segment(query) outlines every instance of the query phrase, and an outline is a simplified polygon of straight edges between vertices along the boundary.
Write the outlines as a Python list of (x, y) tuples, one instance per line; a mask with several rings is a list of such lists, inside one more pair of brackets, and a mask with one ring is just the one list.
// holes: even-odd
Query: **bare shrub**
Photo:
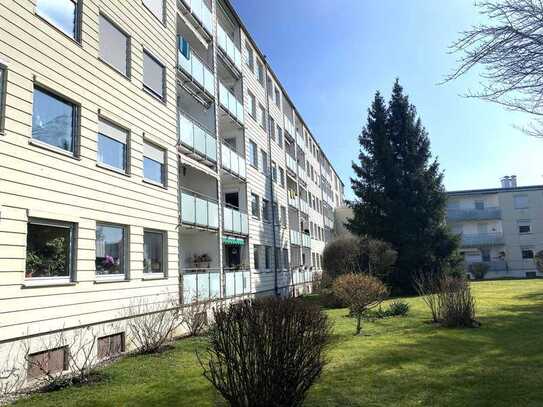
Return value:
[(441, 324), (448, 327), (473, 327), (478, 325), (475, 319), (475, 300), (471, 292), (469, 281), (463, 278), (457, 278), (446, 276), (440, 280), (440, 290), (438, 294), (439, 314)]
[(355, 274), (351, 273), (339, 277), (334, 281), (333, 288), (334, 292), (338, 298), (342, 299), (348, 306), (352, 316), (356, 317), (357, 321), (356, 334), (359, 335), (362, 329), (361, 323), (364, 315), (368, 310), (382, 303), (388, 297), (389, 291), (382, 282), (377, 278), (373, 276), (362, 274)]
[(153, 303), (148, 299), (141, 299), (131, 302), (130, 306), (125, 312), (124, 316), (127, 320), (130, 333), (130, 340), (139, 353), (146, 354), (154, 353), (159, 351), (169, 342), (173, 340), (174, 332), (182, 325), (183, 321), (178, 301), (171, 298), (166, 301), (162, 301), (157, 303)]
[(440, 290), (440, 281), (441, 277), (439, 275), (431, 274), (427, 274), (420, 272), (414, 277), (414, 285), (417, 292), (431, 312), (432, 318), (432, 322), (436, 323), (440, 321), (439, 310), (439, 299), (437, 295)]
[(181, 319), (181, 326), (185, 328), (189, 336), (201, 336), (209, 326), (209, 313), (212, 307), (213, 300), (199, 301), (194, 300), (189, 304), (183, 306), (180, 317)]
[[(18, 364), (16, 360), (12, 360), (8, 357), (4, 362), (4, 366), (0, 368), (0, 405), (4, 405), (1, 403), (7, 402), (9, 397), (11, 397), (20, 392), (24, 387), (26, 380), (26, 373), (23, 367)], [(9, 353), (10, 355), (14, 349), (12, 348)]]
[(330, 328), (328, 320), (318, 305), (305, 302), (299, 299), (284, 299), (273, 297), (248, 300), (213, 310), (215, 324), (208, 334), (209, 343), (205, 355), (199, 358), (205, 376), (232, 406), (267, 406), (272, 407), (301, 406), (308, 390), (321, 373), (325, 363), (324, 350), (329, 340)]

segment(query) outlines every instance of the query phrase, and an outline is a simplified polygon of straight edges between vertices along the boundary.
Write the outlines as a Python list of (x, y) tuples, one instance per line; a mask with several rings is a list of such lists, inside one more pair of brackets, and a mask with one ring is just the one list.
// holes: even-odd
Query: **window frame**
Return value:
[(82, 40), (82, 18), (83, 10), (82, 0), (66, 0), (70, 2), (75, 3), (74, 14), (74, 34), (73, 36), (65, 31), (61, 28), (51, 19), (38, 11), (38, 5), (36, 1), (34, 4), (34, 14), (43, 21), (65, 36), (73, 41), (81, 47)]
[(147, 144), (156, 149), (163, 151), (164, 155), (164, 161), (162, 164), (162, 171), (163, 183), (158, 182), (145, 176), (145, 158), (146, 158), (152, 161), (157, 162), (157, 161), (145, 155), (145, 149), (143, 149), (142, 156), (143, 157), (142, 164), (142, 170), (143, 182), (166, 189), (168, 188), (167, 165), (167, 149), (166, 149), (159, 145), (154, 142), (144, 138), (143, 142), (143, 146)]
[[(255, 219), (261, 220), (261, 209), (260, 198), (257, 194), (253, 193), (251, 193), (251, 216)], [(257, 214), (255, 216), (255, 208), (253, 208), (253, 203), (255, 203), (256, 207), (256, 212)]]
[[(126, 128), (111, 120), (103, 116), (99, 115), (98, 120), (99, 127), (97, 133), (97, 143), (96, 150), (97, 156), (96, 160), (98, 166), (124, 175), (130, 175), (131, 161), (131, 133), (130, 129)], [(124, 144), (125, 148), (124, 157), (124, 169), (120, 169), (116, 167), (100, 161), (98, 156), (99, 148), (100, 135), (116, 141), (122, 144), (122, 143), (107, 135), (100, 132), (100, 123), (101, 121), (105, 122), (113, 127), (116, 127), (120, 130), (126, 132), (126, 141)]]
[(159, 18), (145, 2), (145, 0), (142, 0), (142, 3), (143, 7), (149, 11), (151, 15), (152, 15), (164, 26), (166, 26), (167, 20), (167, 11), (166, 2), (165, 0), (161, 0), (162, 4), (162, 19)]
[(271, 222), (271, 215), (270, 211), (271, 207), (270, 205), (270, 201), (264, 198), (262, 200), (262, 221), (265, 222)]
[(131, 35), (118, 24), (111, 19), (111, 18), (101, 11), (99, 13), (99, 18), (102, 17), (110, 24), (122, 34), (126, 37), (126, 74), (121, 71), (111, 63), (102, 57), (100, 53), (100, 45), (101, 41), (100, 34), (100, 23), (99, 26), (98, 34), (99, 44), (99, 54), (98, 59), (105, 64), (121, 75), (131, 81), (132, 69), (132, 39)]
[(245, 62), (246, 66), (250, 68), (251, 72), (254, 72), (255, 62), (254, 51), (253, 49), (247, 40), (245, 42), (245, 48), (247, 56), (246, 60)]
[[(68, 284), (76, 281), (77, 249), (77, 224), (72, 222), (59, 221), (51, 219), (29, 217), (27, 223), (25, 249), (27, 253), (25, 257), (25, 273), (24, 280), (33, 284), (42, 285)], [(67, 261), (68, 265), (68, 276), (38, 277), (26, 277), (26, 267), (28, 260), (27, 256), (28, 254), (29, 227), (31, 224), (48, 227), (67, 229), (69, 230), (69, 238), (68, 257)]]
[(267, 176), (269, 169), (268, 170), (269, 163), (269, 159), (268, 154), (264, 149), (260, 149), (260, 153), (262, 164), (262, 173)]
[[(249, 149), (248, 147), (249, 163), (250, 165), (258, 170), (259, 168), (258, 150), (258, 146), (254, 141), (250, 140), (249, 141)], [(253, 152), (251, 155), (251, 151)]]
[(0, 71), (2, 71), (2, 77), (0, 80), (0, 136), (5, 135), (5, 127), (6, 111), (7, 89), (8, 67), (0, 61)]
[[(532, 232), (532, 225), (530, 221), (518, 221), (517, 225), (518, 229), (518, 233), (521, 235), (531, 234)], [(528, 228), (528, 230), (526, 231), (522, 231), (521, 228)]]
[(256, 121), (257, 119), (257, 105), (256, 96), (249, 90), (248, 89), (249, 115)]
[(256, 271), (260, 271), (260, 253), (259, 253), (261, 245), (253, 244), (253, 258), (254, 268)]
[(266, 246), (268, 245), (264, 246), (264, 270), (266, 271), (270, 271), (272, 267), (271, 266), (272, 262), (271, 258), (272, 254), (271, 246)]
[[(167, 98), (167, 68), (165, 64), (146, 48), (144, 46), (143, 51), (143, 59), (142, 63), (143, 71), (142, 69), (143, 74), (142, 79), (143, 90), (160, 101), (166, 104)], [(162, 89), (163, 95), (158, 94), (151, 88), (145, 84), (145, 70), (144, 66), (145, 56), (146, 55), (151, 59), (158, 65), (162, 67), (163, 76), (162, 77)]]
[(168, 274), (167, 261), (168, 252), (167, 251), (167, 233), (166, 231), (149, 228), (144, 228), (143, 233), (143, 261), (145, 262), (145, 233), (161, 235), (162, 239), (162, 248), (161, 252), (162, 258), (161, 270), (159, 273), (147, 272), (146, 273), (144, 264), (143, 271), (143, 279), (156, 279), (167, 278)]
[[(525, 247), (521, 247), (521, 257), (523, 261), (528, 260), (532, 260), (532, 262), (535, 258), (535, 251), (533, 248)], [(525, 257), (525, 253), (528, 253), (526, 252), (531, 252), (531, 257)]]
[[(129, 227), (125, 225), (105, 222), (96, 221), (96, 233), (99, 226), (108, 227), (113, 228), (114, 227), (122, 229), (123, 235), (123, 240), (122, 244), (123, 248), (122, 269), (122, 274), (115, 274), (101, 275), (97, 273), (97, 270), (95, 270), (95, 277), (97, 281), (121, 280), (129, 280), (129, 274), (128, 276), (130, 259), (129, 244)], [(97, 239), (95, 239), (95, 246), (97, 243)], [(96, 258), (96, 251), (95, 256)]]

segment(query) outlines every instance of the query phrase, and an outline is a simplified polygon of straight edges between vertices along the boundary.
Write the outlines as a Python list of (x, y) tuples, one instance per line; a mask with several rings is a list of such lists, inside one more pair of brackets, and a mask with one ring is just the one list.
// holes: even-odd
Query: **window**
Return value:
[(164, 15), (165, 9), (164, 4), (164, 0), (143, 0), (144, 5), (150, 10), (152, 14), (156, 16), (163, 24), (165, 20)]
[(314, 267), (316, 267), (316, 253), (312, 253), (312, 264), (310, 264)]
[(252, 216), (258, 219), (260, 219), (260, 200), (258, 196), (252, 192), (251, 197), (251, 212)]
[(45, 19), (60, 30), (75, 40), (78, 40), (79, 34), (79, 17), (78, 2), (75, 0), (37, 0), (36, 9), (37, 14)]
[(0, 135), (2, 135), (4, 131), (5, 111), (6, 88), (7, 84), (7, 71), (5, 67), (0, 64)]
[(272, 167), (271, 165), (272, 171), (272, 178), (274, 182), (277, 182), (278, 177), (277, 170), (277, 165), (273, 160), (272, 163)]
[(262, 201), (262, 219), (267, 222), (271, 221), (270, 220), (270, 203), (268, 200), (264, 199)]
[(246, 65), (250, 68), (251, 72), (254, 72), (254, 55), (253, 50), (249, 44), (248, 42), (245, 43), (246, 53), (246, 62), (245, 60)]
[(28, 279), (40, 278), (38, 279), (70, 279), (73, 261), (73, 235), (74, 227), (72, 224), (57, 222), (51, 222), (43, 220), (31, 220), (28, 225), (27, 234), (26, 270), (25, 277)]
[(259, 61), (257, 61), (256, 68), (256, 75), (258, 80), (261, 85), (264, 85), (264, 71), (263, 64)]
[(514, 196), (514, 205), (515, 209), (525, 209), (529, 207), (528, 195), (518, 195), (516, 196)]
[(157, 147), (150, 143), (144, 142), (144, 178), (145, 180), (165, 186), (166, 181), (165, 178), (165, 151), (162, 149)]
[(127, 172), (127, 150), (128, 132), (125, 130), (103, 119), (99, 119), (99, 126), (97, 152), (97, 159), (99, 163), (107, 165), (107, 166)]
[(269, 246), (265, 246), (265, 269), (268, 270), (271, 268), (271, 247)]
[(129, 57), (130, 41), (128, 35), (122, 31), (107, 18), (101, 14), (99, 17), (99, 43), (100, 58), (125, 76), (129, 77)]
[(249, 163), (254, 167), (258, 169), (258, 162), (257, 149), (257, 145), (253, 141), (249, 141), (248, 155)]
[(281, 225), (284, 227), (288, 226), (287, 225), (286, 207), (285, 206), (281, 206), (280, 210), (281, 212)]
[(249, 91), (248, 90), (249, 113), (252, 117), (252, 118), (256, 120), (256, 99), (254, 95)]
[(285, 173), (283, 168), (279, 168), (280, 183), (281, 187), (285, 188)]
[(522, 259), (526, 260), (530, 260), (534, 259), (534, 253), (533, 249), (522, 249)]
[(144, 274), (165, 274), (165, 269), (164, 260), (165, 254), (164, 243), (165, 237), (163, 232), (148, 231), (144, 231)]
[(261, 127), (265, 130), (266, 130), (266, 113), (265, 108), (261, 105), (259, 105), (259, 122)]
[(78, 109), (76, 105), (38, 87), (34, 87), (33, 100), (32, 133), (32, 138), (52, 146), (75, 154), (76, 136), (76, 129), (78, 118)]
[(68, 356), (67, 354), (68, 350), (67, 346), (54, 349), (48, 350), (28, 355), (28, 364), (27, 377), (30, 379), (35, 379), (47, 375), (52, 375), (61, 373), (68, 370)]
[(284, 248), (283, 251), (283, 265), (284, 269), (288, 269), (289, 267), (289, 254), (288, 249)]
[(125, 228), (121, 226), (113, 225), (97, 224), (96, 231), (96, 255), (95, 259), (96, 273), (99, 276), (125, 276), (126, 264), (126, 237)]
[(275, 141), (276, 139), (275, 133), (276, 129), (275, 122), (274, 120), (270, 115), (268, 120), (269, 122), (269, 130), (271, 139)]
[(480, 210), (484, 210), (485, 206), (484, 201), (475, 201), (475, 209)]
[(279, 89), (276, 86), (275, 91), (275, 102), (277, 107), (280, 108), (281, 106), (281, 97)]
[(282, 269), (281, 262), (281, 249), (279, 248), (275, 248), (274, 253), (274, 264), (276, 269), (280, 270)]
[(277, 127), (277, 131), (276, 129), (277, 138), (277, 142), (280, 147), (283, 148), (283, 135), (281, 127), (280, 128), (278, 124)]
[(98, 359), (102, 360), (111, 358), (119, 355), (125, 351), (125, 336), (123, 332), (99, 338), (97, 342), (97, 355)]
[(165, 99), (165, 66), (149, 53), (144, 50), (143, 59), (143, 77), (144, 89), (150, 92), (154, 95), (163, 100)]
[(280, 223), (279, 209), (277, 203), (273, 203), (272, 208), (273, 208), (274, 222), (275, 225), (279, 225)]
[(521, 234), (527, 234), (531, 233), (531, 223), (528, 221), (519, 221), (518, 226), (520, 235)]
[(262, 167), (262, 171), (266, 176), (268, 172), (269, 171), (268, 164), (268, 157), (267, 153), (263, 150), (261, 150)]
[(259, 268), (260, 270), (260, 261), (259, 256), (260, 246), (258, 245), (254, 245), (253, 248), (253, 254), (254, 268), (258, 270)]
[(268, 97), (272, 98), (273, 96), (273, 88), (274, 88), (272, 80), (270, 76), (268, 74), (267, 79), (267, 91)]

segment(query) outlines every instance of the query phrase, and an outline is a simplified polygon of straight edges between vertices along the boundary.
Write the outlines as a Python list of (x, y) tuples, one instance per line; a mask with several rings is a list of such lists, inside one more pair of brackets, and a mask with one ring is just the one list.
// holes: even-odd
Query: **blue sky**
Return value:
[(542, 162), (543, 141), (528, 137), (513, 128), (528, 123), (529, 117), (487, 102), (461, 97), (468, 89), (478, 89), (479, 77), (474, 73), (454, 83), (437, 85), (455, 66), (456, 56), (448, 54), (448, 46), (458, 37), (457, 33), (482, 20), (471, 0), (333, 0), (232, 0), (235, 7), (309, 126), (327, 153), (345, 184), (348, 197), (352, 197), (349, 180), (352, 175), (351, 161), (356, 159), (358, 150), (357, 138), (366, 120), (366, 113), (376, 90), (380, 90), (388, 100), (394, 79), (398, 77), (417, 109), (430, 135), (433, 154), (438, 157), (445, 174), (445, 186), (449, 190), (497, 187), (501, 176), (517, 174), (520, 185), (543, 184), (543, 169)]

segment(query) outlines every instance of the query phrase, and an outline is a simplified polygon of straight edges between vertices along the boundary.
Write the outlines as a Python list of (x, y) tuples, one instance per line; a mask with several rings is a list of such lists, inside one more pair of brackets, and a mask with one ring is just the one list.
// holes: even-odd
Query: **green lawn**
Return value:
[[(409, 317), (384, 320), (365, 324), (366, 336), (354, 337), (354, 320), (347, 318), (345, 310), (328, 311), (334, 323), (334, 336), (328, 357), (330, 361), (321, 379), (311, 390), (306, 405), (318, 406), (543, 406), (543, 280), (473, 283), (473, 290), (477, 298), (478, 318), (482, 324), (482, 328), (463, 330), (441, 329), (426, 323), (430, 316), (419, 299), (407, 299), (413, 308)], [(38, 395), (19, 402), (17, 406), (206, 406), (223, 405), (220, 398), (202, 377), (194, 351), (202, 346), (202, 340), (180, 340), (175, 349), (157, 356), (129, 357), (104, 370), (108, 381), (93, 386), (68, 389), (54, 393)]]

